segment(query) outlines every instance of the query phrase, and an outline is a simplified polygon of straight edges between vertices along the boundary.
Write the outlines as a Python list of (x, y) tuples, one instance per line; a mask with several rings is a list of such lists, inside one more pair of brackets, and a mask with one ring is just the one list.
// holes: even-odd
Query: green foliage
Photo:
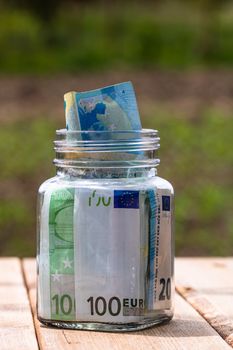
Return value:
[(8, 4), (8, 6), (10, 6), (14, 8), (22, 9), (23, 8), (28, 10), (37, 17), (46, 22), (50, 21), (51, 19), (60, 7), (62, 0), (10, 0)]
[(0, 165), (1, 171), (0, 178), (1, 182), (0, 221), (0, 254), (26, 256), (35, 254), (35, 241), (36, 243), (35, 221), (36, 191), (45, 174), (49, 177), (52, 173), (52, 161), (53, 155), (52, 146), (52, 142), (54, 135), (55, 126), (51, 121), (43, 119), (38, 119), (26, 121), (22, 121), (6, 125), (0, 129), (0, 148), (1, 152)]
[(22, 178), (26, 176), (31, 177), (38, 174), (39, 171), (43, 171), (45, 166), (51, 162), (53, 155), (52, 143), (55, 133), (55, 126), (52, 122), (41, 119), (36, 119), (32, 121), (23, 121), (8, 125), (7, 125), (0, 129), (0, 134), (1, 152), (4, 156), (0, 158), (1, 178), (4, 179), (15, 179), (16, 176)]
[(33, 215), (32, 208), (28, 203), (26, 199), (13, 198), (9, 199), (1, 200), (0, 205), (0, 214), (1, 212), (0, 221), (0, 253), (7, 255), (16, 255), (23, 256), (34, 255), (35, 239), (34, 229), (32, 230), (35, 221)]
[(156, 4), (150, 6), (121, 4), (121, 6), (100, 6), (92, 5), (75, 7), (68, 4), (53, 15), (48, 24), (29, 13), (21, 10), (2, 10), (0, 16), (0, 47), (1, 51), (0, 64), (0, 73), (34, 73), (41, 74), (63, 72), (69, 73), (107, 68), (134, 67), (182, 68), (216, 66), (232, 66), (233, 58), (233, 47), (232, 43), (233, 31), (233, 6), (223, 6), (217, 11), (212, 11), (210, 16), (209, 11), (201, 11), (199, 7), (178, 2), (174, 4), (165, 1), (164, 5)]
[(233, 163), (232, 146), (232, 137), (233, 131), (232, 116), (227, 116), (217, 110), (205, 110), (199, 119), (185, 120), (177, 116), (170, 117), (163, 113), (158, 114), (153, 122), (147, 117), (145, 121), (146, 126), (159, 128), (161, 137), (161, 150), (160, 155), (162, 160), (159, 172), (162, 176), (170, 180), (174, 184), (176, 196), (176, 248), (178, 254), (187, 255), (231, 255), (233, 238), (232, 221), (232, 197), (233, 197), (231, 168)]
[[(225, 114), (219, 110), (205, 109), (198, 119), (185, 119), (177, 115), (170, 116), (166, 110), (157, 109), (156, 118), (149, 115), (143, 117), (143, 126), (151, 128), (155, 128), (160, 131), (161, 141), (159, 175), (169, 180), (174, 185), (176, 198), (175, 202), (176, 206), (176, 254), (181, 255), (227, 255), (232, 253), (233, 236), (232, 201), (233, 196), (231, 167), (233, 163), (232, 144), (233, 125), (231, 119), (232, 115)], [(36, 226), (35, 219), (36, 193), (41, 182), (55, 174), (51, 163), (53, 158), (52, 143), (56, 126), (49, 118), (38, 118), (6, 125), (0, 129), (1, 169), (1, 190), (3, 194), (0, 204), (0, 253), (6, 255), (35, 255)]]

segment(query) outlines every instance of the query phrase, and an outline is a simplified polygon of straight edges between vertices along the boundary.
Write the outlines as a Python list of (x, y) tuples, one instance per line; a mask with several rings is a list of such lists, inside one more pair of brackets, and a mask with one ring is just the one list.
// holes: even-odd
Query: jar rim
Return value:
[(87, 134), (94, 135), (96, 134), (101, 135), (123, 135), (127, 134), (132, 135), (140, 135), (145, 136), (147, 135), (154, 136), (158, 135), (158, 130), (152, 129), (143, 128), (139, 130), (68, 130), (64, 128), (62, 129), (60, 129), (56, 130), (56, 135), (63, 135), (61, 136), (70, 135), (83, 135)]
[(128, 167), (130, 162), (131, 166), (136, 167), (150, 167), (159, 165), (159, 160), (157, 156), (157, 151), (160, 146), (160, 140), (157, 130), (150, 129), (134, 130), (109, 130), (97, 131), (93, 130), (89, 131), (71, 131), (64, 129), (56, 130), (57, 139), (54, 143), (55, 147), (56, 157), (54, 160), (55, 166), (88, 167), (101, 167), (105, 166)]
[(54, 142), (55, 146), (55, 150), (58, 148), (67, 147), (84, 148), (83, 151), (87, 151), (90, 150), (94, 151), (103, 150), (103, 149), (113, 151), (120, 148), (127, 148), (128, 150), (137, 148), (141, 149), (158, 149), (160, 146), (159, 142), (160, 140), (157, 130), (150, 129), (134, 130), (112, 130), (103, 130), (77, 131), (62, 129), (56, 131), (57, 138)]

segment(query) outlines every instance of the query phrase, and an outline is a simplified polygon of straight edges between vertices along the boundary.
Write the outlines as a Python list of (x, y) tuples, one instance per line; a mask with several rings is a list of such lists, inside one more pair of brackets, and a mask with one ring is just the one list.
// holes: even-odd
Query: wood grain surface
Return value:
[(29, 297), (32, 308), (36, 331), (40, 349), (54, 349), (101, 350), (109, 349), (114, 350), (142, 350), (146, 349), (150, 350), (154, 349), (158, 350), (169, 349), (189, 350), (208, 349), (213, 350), (230, 349), (230, 347), (208, 322), (185, 300), (176, 293), (176, 302), (174, 319), (168, 324), (142, 331), (126, 333), (110, 333), (85, 331), (63, 330), (45, 327), (39, 323), (36, 317), (36, 268), (34, 259), (25, 259), (23, 262), (23, 269)]
[(233, 258), (178, 258), (176, 261), (176, 289), (208, 322), (221, 336), (229, 344), (233, 347)]
[(0, 261), (0, 349), (3, 350), (17, 349), (30, 350), (38, 349), (38, 346), (35, 332), (33, 322), (30, 306), (26, 289), (24, 283), (20, 260), (16, 258), (1, 258)]

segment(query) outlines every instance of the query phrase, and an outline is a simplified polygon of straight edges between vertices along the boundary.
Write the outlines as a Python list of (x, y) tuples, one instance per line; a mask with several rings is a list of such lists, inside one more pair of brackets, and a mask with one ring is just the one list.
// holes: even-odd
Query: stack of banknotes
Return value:
[[(40, 271), (39, 284), (39, 314), (42, 318), (72, 321), (76, 320), (98, 322), (129, 322), (138, 321), (143, 315), (145, 307), (145, 296), (148, 292), (147, 307), (153, 309), (153, 301), (155, 288), (153, 267), (155, 256), (155, 249), (148, 253), (148, 240), (153, 245), (155, 241), (155, 217), (149, 212), (156, 210), (156, 193), (154, 189), (148, 190), (142, 186), (128, 189), (126, 180), (119, 189), (111, 185), (105, 189), (89, 182), (88, 187), (55, 189), (45, 193), (41, 214), (41, 234), (39, 267)], [(87, 92), (69, 92), (64, 95), (65, 105), (66, 129), (74, 131), (88, 131), (141, 130), (141, 123), (133, 87), (130, 82), (123, 83)], [(145, 291), (145, 270), (149, 253), (151, 262), (148, 291)], [(92, 136), (84, 134), (87, 138)], [(133, 300), (133, 306), (129, 303)]]

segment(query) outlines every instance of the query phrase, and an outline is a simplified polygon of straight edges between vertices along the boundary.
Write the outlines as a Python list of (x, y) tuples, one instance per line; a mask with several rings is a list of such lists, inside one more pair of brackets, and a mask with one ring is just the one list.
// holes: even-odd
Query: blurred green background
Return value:
[(40, 183), (54, 175), (56, 169), (52, 166), (54, 130), (64, 127), (63, 94), (70, 90), (87, 90), (131, 79), (136, 89), (143, 126), (159, 129), (161, 142), (159, 175), (171, 181), (175, 188), (176, 196), (176, 255), (232, 255), (233, 239), (232, 193), (233, 83), (233, 1), (213, 0), (116, 1), (112, 3), (105, 1), (68, 1), (10, 0), (0, 2), (0, 150), (0, 254), (26, 256), (35, 255), (36, 195)]

